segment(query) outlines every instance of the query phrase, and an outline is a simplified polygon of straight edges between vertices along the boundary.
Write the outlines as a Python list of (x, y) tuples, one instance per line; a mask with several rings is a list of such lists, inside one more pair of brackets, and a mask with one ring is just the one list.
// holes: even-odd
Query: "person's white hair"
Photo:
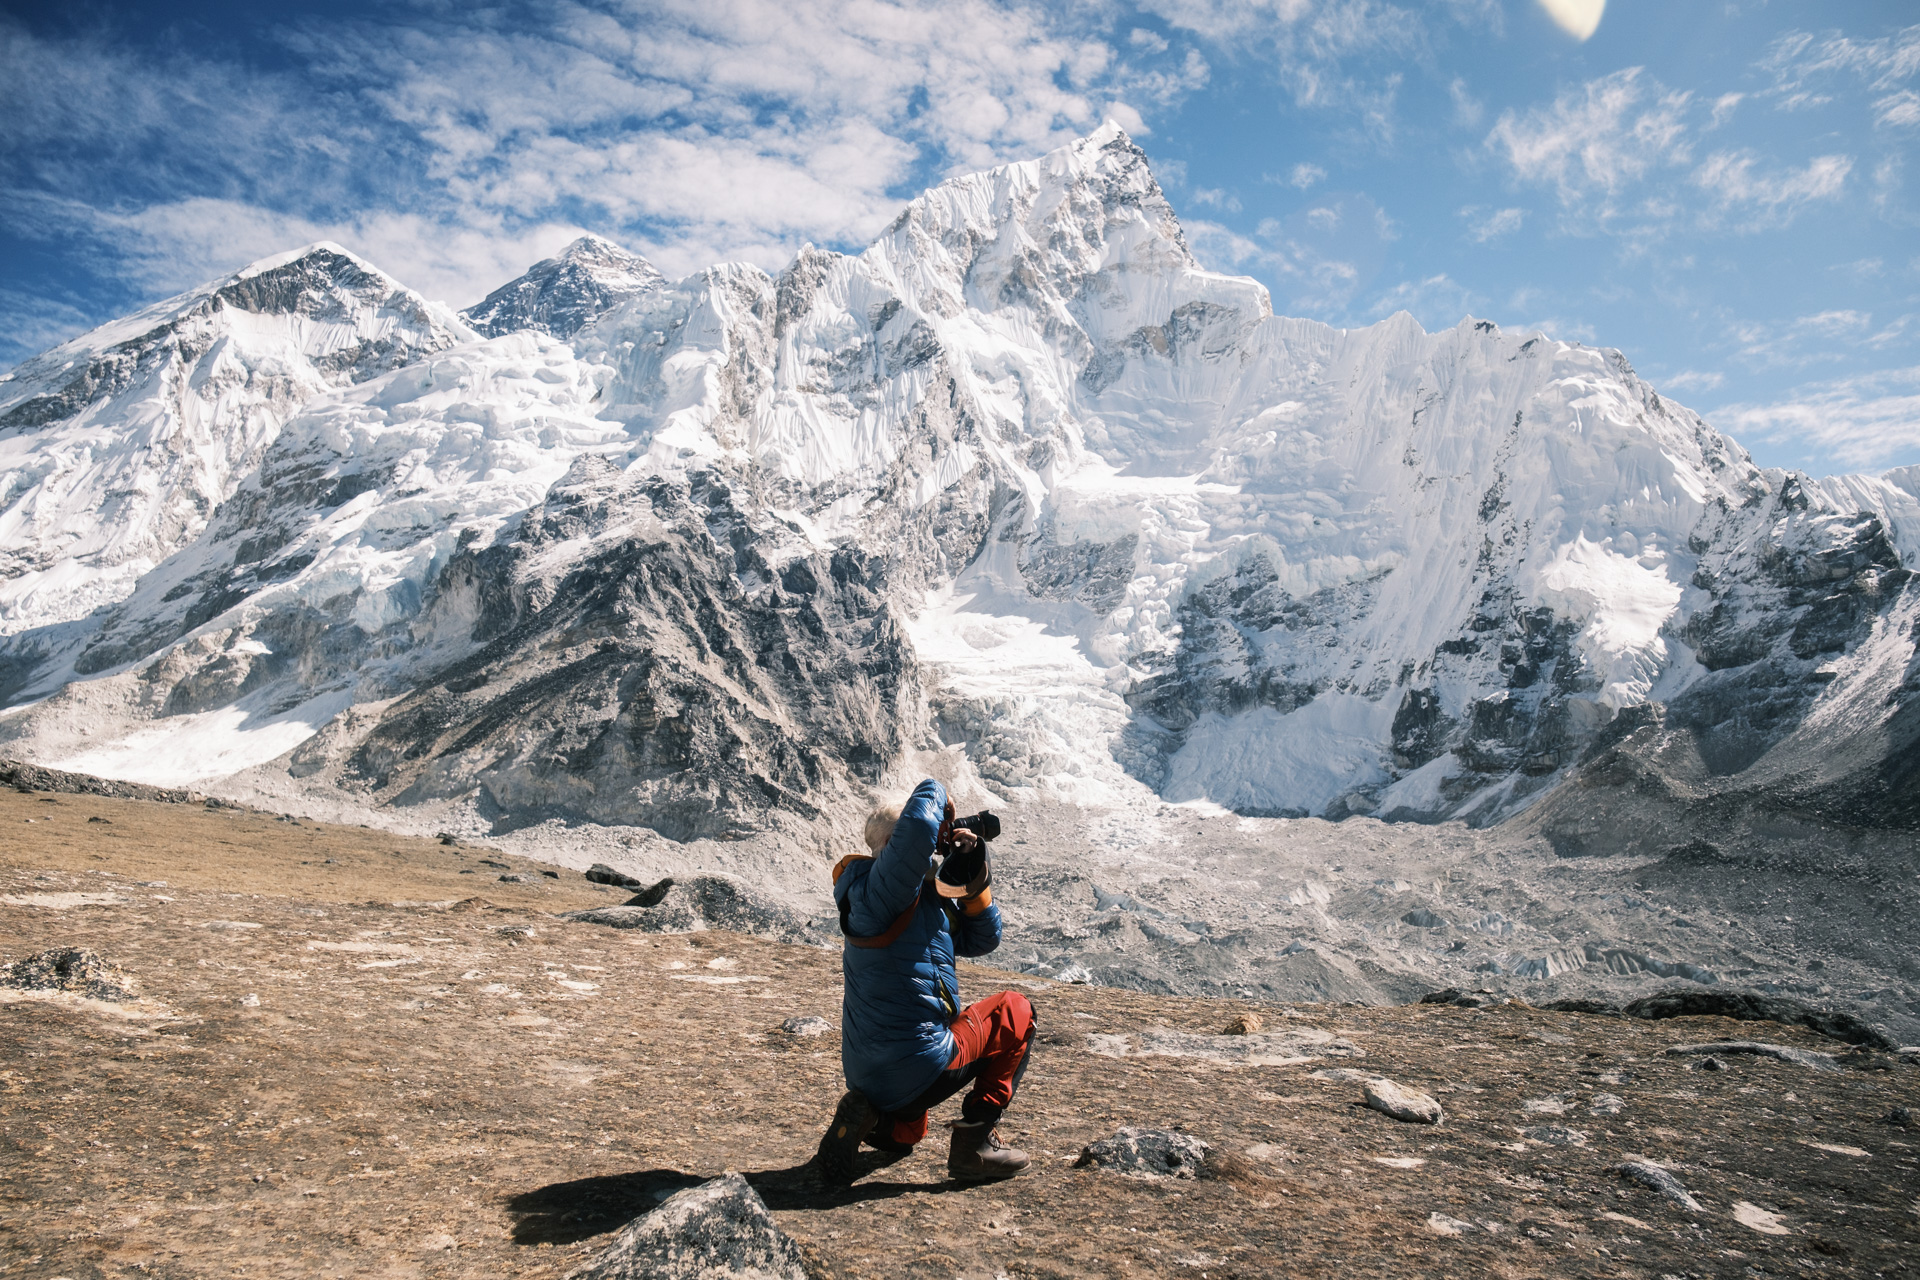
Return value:
[(887, 843), (900, 816), (901, 806), (897, 804), (877, 806), (867, 817), (864, 827), (864, 839), (870, 850), (877, 854)]

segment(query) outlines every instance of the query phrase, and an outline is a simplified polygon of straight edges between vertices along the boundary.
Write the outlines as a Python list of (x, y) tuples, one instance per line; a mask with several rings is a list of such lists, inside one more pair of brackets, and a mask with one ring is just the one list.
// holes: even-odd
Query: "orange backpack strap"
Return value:
[[(878, 949), (888, 947), (902, 935), (912, 922), (919, 903), (919, 894), (883, 934), (871, 937), (856, 936), (852, 931), (849, 916), (850, 908), (844, 902), (839, 904), (840, 925), (846, 942), (852, 946), (865, 949)], [(873, 861), (873, 854), (852, 854), (841, 859), (834, 867), (832, 876), (835, 886), (846, 869), (857, 861)]]

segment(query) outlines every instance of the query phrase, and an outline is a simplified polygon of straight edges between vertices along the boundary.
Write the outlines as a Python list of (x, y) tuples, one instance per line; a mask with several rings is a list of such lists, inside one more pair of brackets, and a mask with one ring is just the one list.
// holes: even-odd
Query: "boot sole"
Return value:
[(1004, 1172), (976, 1171), (962, 1172), (949, 1167), (949, 1176), (956, 1181), (967, 1183), (975, 1183), (1007, 1180), (1021, 1175), (1031, 1168), (1031, 1162), (1018, 1168)]

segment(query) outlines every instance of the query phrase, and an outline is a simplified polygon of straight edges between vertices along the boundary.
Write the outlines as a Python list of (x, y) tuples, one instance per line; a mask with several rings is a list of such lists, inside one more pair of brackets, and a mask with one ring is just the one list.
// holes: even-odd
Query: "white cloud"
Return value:
[(1326, 171), (1319, 166), (1304, 162), (1294, 165), (1289, 174), (1288, 181), (1293, 187), (1305, 191), (1326, 178)]
[(1582, 210), (1604, 222), (1620, 213), (1617, 200), (1630, 185), (1659, 168), (1685, 162), (1690, 156), (1684, 117), (1691, 94), (1663, 89), (1639, 68), (1628, 68), (1561, 92), (1549, 106), (1502, 113), (1485, 142), (1508, 163), (1521, 182), (1554, 187), (1564, 207)]
[(1788, 108), (1818, 104), (1828, 99), (1808, 88), (1810, 82), (1828, 76), (1846, 74), (1863, 82), (1872, 91), (1886, 91), (1920, 72), (1920, 25), (1912, 25), (1883, 38), (1860, 40), (1835, 33), (1822, 38), (1801, 32), (1789, 32), (1777, 38), (1759, 65), (1776, 79), (1771, 92)]
[(1525, 218), (1525, 210), (1513, 207), (1490, 210), (1480, 206), (1468, 206), (1459, 210), (1459, 216), (1470, 223), (1466, 233), (1468, 238), (1478, 243), (1485, 243), (1519, 229)]
[(1455, 122), (1465, 128), (1477, 128), (1484, 117), (1484, 106), (1470, 91), (1464, 79), (1456, 78), (1449, 83), (1449, 95), (1453, 104)]
[(669, 274), (732, 258), (778, 268), (800, 243), (864, 244), (922, 187), (942, 177), (1037, 154), (1112, 117), (1137, 135), (1149, 132), (1139, 107), (1166, 106), (1208, 82), (1207, 60), (1143, 29), (1109, 41), (1104, 13), (1016, 0), (557, 0), (518, 13), (438, 5), (394, 7), (376, 23), (347, 19), (278, 28), (297, 66), (273, 75), (210, 59), (130, 51), (95, 39), (48, 40), (0, 25), (0, 212), (17, 231), (24, 208), (49, 240), (85, 240), (103, 277), (177, 289), (318, 236), (342, 240), (414, 286), (456, 302), (473, 300), (586, 226), (654, 257)]
[(1502, 20), (1499, 6), (1489, 0), (1453, 0), (1444, 6), (1400, 6), (1378, 0), (1142, 0), (1142, 7), (1166, 22), (1240, 55), (1266, 58), (1297, 106), (1349, 114), (1377, 141), (1394, 136), (1396, 104), (1405, 65), (1426, 55), (1434, 40), (1436, 11), (1442, 22), (1479, 30), (1498, 30)]
[(1882, 126), (1899, 127), (1911, 127), (1920, 124), (1920, 95), (1911, 90), (1903, 90), (1877, 100), (1874, 104), (1875, 123)]
[(1810, 457), (1831, 458), (1847, 466), (1862, 469), (1890, 467), (1920, 461), (1920, 365), (1811, 384), (1797, 388), (1785, 398), (1769, 403), (1741, 403), (1724, 406), (1710, 416), (1716, 427), (1737, 437), (1800, 448)]
[(1716, 129), (1722, 126), (1731, 119), (1739, 103), (1745, 99), (1745, 94), (1737, 92), (1728, 92), (1717, 97), (1713, 103), (1708, 127)]
[(1223, 189), (1213, 188), (1200, 188), (1189, 193), (1189, 200), (1193, 206), (1217, 208), (1230, 212), (1238, 212), (1242, 207), (1240, 200)]
[(1450, 327), (1485, 307), (1486, 300), (1442, 272), (1416, 281), (1402, 281), (1377, 297), (1367, 311), (1376, 320), (1401, 311), (1409, 312), (1430, 332)]
[(1689, 369), (1657, 380), (1659, 389), (1670, 392), (1695, 390), (1702, 391), (1713, 391), (1725, 383), (1725, 375), (1719, 372)]
[(1771, 174), (1758, 171), (1759, 158), (1748, 151), (1711, 153), (1692, 175), (1692, 183), (1711, 197), (1719, 210), (1708, 215), (1709, 222), (1721, 214), (1731, 215), (1733, 222), (1747, 229), (1787, 223), (1806, 204), (1839, 196), (1854, 163), (1851, 157), (1840, 155), (1816, 156), (1802, 170)]

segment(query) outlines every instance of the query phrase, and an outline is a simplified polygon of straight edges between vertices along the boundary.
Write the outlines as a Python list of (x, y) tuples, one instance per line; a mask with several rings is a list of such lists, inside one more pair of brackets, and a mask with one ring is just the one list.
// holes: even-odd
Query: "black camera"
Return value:
[[(943, 827), (936, 851), (944, 860), (937, 876), (938, 888), (942, 896), (956, 897), (969, 884), (980, 878), (988, 866), (987, 844), (1001, 833), (1001, 820), (990, 811), (984, 810), (976, 814), (954, 819)], [(952, 837), (952, 832), (971, 831), (979, 840), (970, 850), (960, 850)]]
[[(983, 841), (990, 841), (998, 837), (1002, 829), (1000, 818), (990, 811), (984, 810), (978, 813), (954, 820), (950, 828), (955, 831), (963, 830), (970, 831)], [(950, 853), (951, 847), (944, 851)]]

